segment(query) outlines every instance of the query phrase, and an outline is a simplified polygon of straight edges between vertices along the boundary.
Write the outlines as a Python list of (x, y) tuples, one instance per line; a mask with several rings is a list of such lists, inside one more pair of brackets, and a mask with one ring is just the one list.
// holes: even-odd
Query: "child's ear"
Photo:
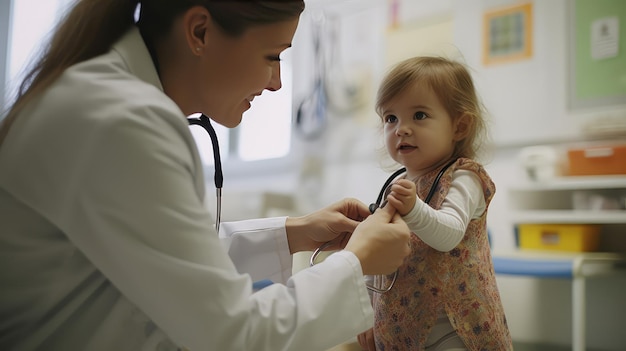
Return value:
[(454, 141), (459, 141), (465, 139), (468, 135), (471, 128), (472, 120), (471, 116), (464, 112), (454, 123)]

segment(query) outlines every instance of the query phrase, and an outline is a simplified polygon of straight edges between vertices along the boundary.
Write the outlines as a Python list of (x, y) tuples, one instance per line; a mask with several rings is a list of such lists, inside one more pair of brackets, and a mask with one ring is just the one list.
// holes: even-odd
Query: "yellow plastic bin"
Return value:
[(550, 250), (574, 252), (591, 252), (599, 250), (601, 225), (583, 224), (522, 224), (518, 225), (519, 243), (520, 249), (541, 250)]

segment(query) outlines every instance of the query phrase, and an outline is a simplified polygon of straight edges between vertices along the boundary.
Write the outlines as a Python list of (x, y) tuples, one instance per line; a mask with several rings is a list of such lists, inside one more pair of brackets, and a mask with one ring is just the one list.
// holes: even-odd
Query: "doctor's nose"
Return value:
[(278, 63), (277, 67), (272, 70), (272, 75), (266, 89), (270, 91), (275, 91), (279, 90), (282, 86), (280, 71), (280, 64)]

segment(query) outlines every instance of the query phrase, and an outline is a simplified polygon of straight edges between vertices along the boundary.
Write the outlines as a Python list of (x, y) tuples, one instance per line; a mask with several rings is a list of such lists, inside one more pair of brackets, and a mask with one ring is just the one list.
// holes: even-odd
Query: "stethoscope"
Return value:
[[(372, 214), (374, 213), (376, 209), (384, 207), (387, 203), (386, 198), (383, 202), (383, 198), (391, 184), (397, 177), (406, 172), (406, 168), (402, 167), (390, 175), (383, 185), (379, 193), (375, 203), (369, 204), (369, 209)], [(453, 159), (440, 170), (434, 181), (424, 202), (428, 205), (434, 195), (438, 184), (442, 176), (449, 167), (457, 161)], [(310, 266), (314, 265), (317, 258), (321, 252), (333, 244), (335, 240), (332, 240), (324, 243), (313, 252), (310, 259)], [(391, 290), (398, 276), (398, 269), (396, 271), (391, 279), (390, 285), (386, 289), (381, 289), (365, 284), (368, 290), (378, 293), (385, 293)]]
[[(377, 208), (382, 208), (387, 204), (387, 200), (382, 201), (384, 196), (391, 184), (398, 176), (406, 172), (406, 168), (402, 167), (390, 175), (383, 185), (379, 193), (375, 203), (371, 203), (369, 206), (369, 211), (373, 214)], [(314, 265), (317, 258), (323, 251), (334, 243), (334, 240), (332, 240), (324, 243), (313, 252), (310, 259), (310, 266)], [(378, 293), (385, 293), (389, 291), (394, 286), (398, 274), (397, 270), (393, 275), (390, 285), (386, 289), (382, 289), (366, 284), (366, 288), (371, 291)]]
[(199, 125), (209, 134), (213, 148), (214, 166), (215, 168), (214, 179), (216, 191), (216, 213), (215, 228), (218, 233), (221, 221), (221, 204), (223, 180), (222, 166), (217, 135), (210, 122), (210, 120), (206, 115), (202, 114), (198, 117), (189, 117), (187, 118), (189, 125)]
[[(223, 175), (217, 135), (210, 122), (210, 120), (206, 115), (202, 114), (198, 117), (187, 117), (188, 125), (199, 125), (209, 134), (213, 149), (214, 164), (215, 170), (214, 179), (216, 191), (216, 213), (215, 228), (218, 233), (221, 221), (221, 204), (223, 180)], [(375, 203), (369, 204), (369, 211), (373, 214), (377, 208), (382, 208), (387, 204), (387, 200), (382, 201), (384, 196), (391, 184), (397, 177), (406, 172), (406, 168), (403, 167), (391, 174), (382, 186)], [(437, 184), (445, 172), (457, 159), (454, 159), (442, 168), (435, 179), (427, 196), (424, 202), (428, 204), (435, 193)], [(310, 259), (310, 266), (314, 265), (316, 260), (320, 253), (334, 243), (334, 239), (323, 244), (314, 251)], [(380, 289), (366, 284), (368, 290), (378, 293), (385, 293), (391, 290), (395, 283), (398, 274), (398, 270), (396, 270), (389, 286), (385, 289)]]

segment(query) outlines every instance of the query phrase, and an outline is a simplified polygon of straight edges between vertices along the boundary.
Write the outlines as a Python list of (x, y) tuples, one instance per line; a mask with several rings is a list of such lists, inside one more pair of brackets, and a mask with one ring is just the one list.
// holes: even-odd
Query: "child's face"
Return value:
[(436, 95), (428, 85), (417, 82), (412, 84), (384, 106), (382, 115), (386, 147), (388, 152), (393, 159), (407, 168), (407, 177), (413, 177), (420, 176), (438, 167), (450, 159), (454, 151), (456, 126)]

